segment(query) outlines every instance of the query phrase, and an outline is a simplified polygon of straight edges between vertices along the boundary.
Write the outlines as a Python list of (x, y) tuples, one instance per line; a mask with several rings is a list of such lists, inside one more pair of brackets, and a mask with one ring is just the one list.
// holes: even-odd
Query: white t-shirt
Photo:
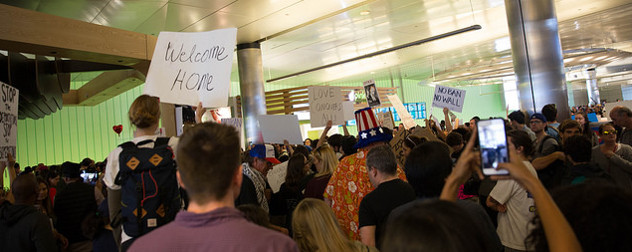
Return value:
[[(119, 164), (119, 156), (122, 151), (122, 147), (117, 147), (108, 155), (107, 159), (106, 170), (103, 179), (104, 184), (110, 189), (115, 190), (120, 190), (121, 186), (115, 184), (115, 179), (120, 169)], [(131, 140), (134, 144), (150, 139), (154, 141), (160, 136), (156, 135), (151, 135), (149, 136), (143, 136), (137, 137)], [(179, 138), (175, 137), (170, 137), (168, 144), (173, 150), (175, 155), (176, 150)], [(127, 236), (124, 231), (121, 225), (123, 231), (121, 234), (121, 243), (131, 239), (131, 237)], [(149, 143), (138, 147), (153, 148), (155, 142), (150, 142)]]
[[(489, 196), (506, 206), (506, 213), (498, 213), (498, 225), (497, 232), (502, 244), (507, 247), (518, 250), (527, 250), (524, 241), (534, 227), (529, 223), (535, 214), (535, 205), (532, 196), (521, 186), (515, 180), (500, 180), (492, 190)], [(537, 176), (537, 173), (529, 161), (524, 161), (524, 164), (533, 175)]]

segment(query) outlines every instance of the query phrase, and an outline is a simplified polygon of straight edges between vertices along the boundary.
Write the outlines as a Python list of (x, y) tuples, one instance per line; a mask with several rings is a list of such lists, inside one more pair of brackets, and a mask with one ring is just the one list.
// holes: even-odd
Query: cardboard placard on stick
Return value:
[(406, 139), (410, 134), (407, 130), (398, 130), (397, 133), (390, 142), (391, 149), (392, 149), (398, 161), (399, 165), (403, 167), (405, 163), (405, 157), (403, 147), (404, 149), (404, 142)]
[(387, 111), (383, 112), (379, 112), (375, 115), (377, 116), (381, 126), (384, 127), (391, 129), (391, 130), (395, 128), (395, 125), (392, 112), (390, 111)]
[(342, 102), (342, 95), (340, 87), (321, 86), (310, 86), (308, 89), (308, 93), (310, 109), (310, 119), (311, 127), (318, 127), (325, 126), (330, 119), (334, 125), (340, 125), (345, 123), (344, 116), (344, 110)]
[(231, 70), (236, 39), (237, 29), (233, 28), (223, 29), (205, 32), (161, 32), (158, 38), (147, 77), (144, 93), (161, 98), (160, 102), (196, 106), (200, 100), (204, 107), (226, 107), (228, 102)]
[(434, 96), (432, 104), (432, 107), (447, 108), (451, 110), (451, 111), (462, 112), (463, 107), (464, 103), (464, 99), (466, 95), (466, 91), (449, 87), (441, 86), (436, 84)]
[[(14, 158), (16, 157), (17, 135), (18, 106), (19, 90), (14, 87), (1, 82), (2, 90), (0, 109), (0, 116), (2, 119), (2, 136), (0, 139), (0, 161), (7, 161), (7, 154), (10, 153)], [(1, 173), (0, 176), (4, 176)]]
[(288, 140), (290, 144), (303, 144), (302, 139), (298, 118), (296, 115), (259, 115), (257, 118), (262, 135), (265, 143), (278, 143), (282, 144), (284, 140)]
[(409, 129), (414, 127), (417, 126), (417, 125), (414, 120), (397, 95), (387, 95), (387, 97), (395, 109), (406, 129)]

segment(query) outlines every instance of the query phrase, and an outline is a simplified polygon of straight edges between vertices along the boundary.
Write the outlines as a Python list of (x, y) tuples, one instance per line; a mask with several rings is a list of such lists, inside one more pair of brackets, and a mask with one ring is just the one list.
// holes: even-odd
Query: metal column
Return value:
[(252, 43), (242, 44), (237, 45), (238, 67), (240, 82), (242, 115), (245, 127), (246, 143), (263, 143), (263, 141), (256, 117), (260, 115), (266, 114), (266, 106), (264, 86), (262, 60), (260, 44), (256, 42)]
[(596, 72), (594, 68), (593, 68), (586, 70), (586, 83), (588, 98), (588, 105), (592, 104), (595, 105), (600, 103), (600, 97), (599, 90), (597, 85), (597, 81)]
[(513, 62), (518, 84), (521, 108), (531, 113), (540, 111), (544, 105), (552, 103), (557, 105), (558, 115), (558, 122), (570, 117), (565, 79), (562, 53), (558, 30), (558, 24), (553, 0), (505, 0), (505, 4), (512, 48)]

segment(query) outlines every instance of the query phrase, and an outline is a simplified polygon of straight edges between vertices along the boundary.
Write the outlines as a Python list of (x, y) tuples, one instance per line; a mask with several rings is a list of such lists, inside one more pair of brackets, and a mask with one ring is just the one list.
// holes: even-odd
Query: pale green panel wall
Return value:
[[(468, 120), (474, 116), (478, 116), (482, 118), (495, 117), (506, 117), (506, 111), (504, 107), (502, 85), (487, 85), (483, 86), (456, 87), (460, 89), (466, 90), (466, 96), (464, 106), (462, 113), (454, 113), (461, 119)], [(434, 87), (426, 86), (419, 86), (415, 80), (403, 80), (404, 90), (404, 103), (421, 102), (426, 102), (427, 112), (428, 117), (431, 114), (443, 118), (443, 113), (441, 108), (432, 108), (432, 101), (434, 94)]]
[[(142, 94), (142, 85), (98, 105), (91, 107), (64, 107), (62, 110), (38, 120), (27, 119), (18, 121), (17, 160), (23, 167), (35, 165), (42, 162), (47, 165), (60, 164), (66, 161), (80, 162), (83, 158), (88, 157), (97, 160), (102, 160), (106, 158), (108, 153), (119, 144), (133, 139), (133, 130), (127, 118), (127, 112), (134, 99)], [(113, 130), (112, 127), (119, 124), (123, 125), (123, 131), (119, 137)]]

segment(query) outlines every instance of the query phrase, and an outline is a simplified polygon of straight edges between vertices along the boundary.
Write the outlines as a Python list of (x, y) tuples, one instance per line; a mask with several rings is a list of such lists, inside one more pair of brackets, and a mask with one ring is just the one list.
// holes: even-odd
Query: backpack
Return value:
[(141, 148), (137, 147), (153, 142), (152, 140), (144, 140), (135, 145), (132, 141), (121, 144), (122, 151), (119, 157), (119, 170), (114, 183), (121, 186), (121, 220), (126, 234), (132, 237), (138, 237), (166, 224), (175, 219), (175, 215), (181, 208), (181, 200), (176, 175), (176, 165), (173, 152), (168, 144), (169, 138), (157, 138), (153, 148)]

